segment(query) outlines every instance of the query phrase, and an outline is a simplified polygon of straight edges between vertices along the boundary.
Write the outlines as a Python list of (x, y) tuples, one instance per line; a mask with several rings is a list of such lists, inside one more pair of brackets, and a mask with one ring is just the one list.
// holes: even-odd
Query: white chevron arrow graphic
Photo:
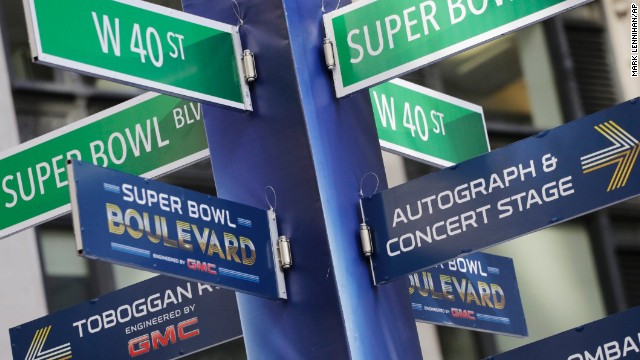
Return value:
[(608, 166), (613, 164), (617, 164), (616, 168), (607, 190), (608, 191), (614, 190), (625, 186), (640, 151), (640, 142), (619, 126), (614, 122), (610, 120), (595, 126), (595, 129), (612, 142), (615, 145), (581, 157), (581, 164), (583, 173), (588, 173)]
[(71, 351), (71, 344), (67, 343), (47, 350), (42, 351), (52, 326), (50, 326), (37, 330), (35, 334), (30, 347), (24, 360), (67, 360), (72, 358)]

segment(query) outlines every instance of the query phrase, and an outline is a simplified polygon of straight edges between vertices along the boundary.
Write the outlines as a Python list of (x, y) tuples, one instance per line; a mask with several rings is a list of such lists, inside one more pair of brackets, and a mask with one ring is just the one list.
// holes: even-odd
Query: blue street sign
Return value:
[(440, 325), (444, 325), (516, 336), (528, 336), (527, 328), (512, 259), (500, 256), (478, 252), (461, 257), (408, 276), (410, 281), (409, 293), (416, 320)]
[(564, 125), (391, 189), (383, 191), (363, 200), (364, 211), (374, 239), (374, 253), (371, 258), (374, 283), (380, 284), (463, 255), (500, 243), (633, 197), (640, 194), (639, 178), (635, 166), (640, 148), (640, 103), (635, 99)]
[(547, 338), (486, 359), (487, 360), (537, 360), (541, 359), (556, 360), (591, 360), (636, 359), (640, 358), (640, 306), (630, 309)]
[(13, 358), (30, 360), (41, 359), (95, 359), (99, 360), (126, 359), (141, 356), (140, 359), (171, 359), (180, 357), (241, 337), (242, 331), (234, 293), (227, 290), (217, 289), (212, 286), (163, 276), (157, 276), (92, 300), (40, 318), (10, 329)]
[(286, 298), (283, 274), (275, 254), (277, 231), (274, 212), (260, 209), (116, 171), (73, 160), (67, 167), (70, 181), (71, 204), (78, 251), (80, 255), (186, 279), (199, 281), (273, 299)]

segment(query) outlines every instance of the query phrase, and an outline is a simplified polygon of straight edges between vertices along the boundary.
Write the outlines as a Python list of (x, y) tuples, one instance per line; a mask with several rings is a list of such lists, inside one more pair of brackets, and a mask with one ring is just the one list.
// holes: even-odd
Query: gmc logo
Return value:
[(196, 317), (180, 322), (177, 326), (171, 325), (166, 328), (163, 335), (158, 329), (154, 331), (149, 335), (146, 334), (132, 339), (128, 342), (128, 349), (130, 357), (134, 357), (145, 354), (152, 350), (157, 350), (161, 347), (165, 347), (176, 343), (178, 339), (183, 340), (199, 335), (199, 329), (187, 330), (186, 328), (198, 323), (198, 318)]
[(460, 318), (470, 320), (476, 320), (475, 316), (474, 311), (468, 310), (464, 310), (455, 308), (451, 308), (451, 313), (454, 318)]
[(192, 259), (187, 259), (187, 267), (191, 270), (197, 271), (204, 272), (215, 275), (217, 274), (216, 267), (216, 265), (211, 263), (203, 262)]

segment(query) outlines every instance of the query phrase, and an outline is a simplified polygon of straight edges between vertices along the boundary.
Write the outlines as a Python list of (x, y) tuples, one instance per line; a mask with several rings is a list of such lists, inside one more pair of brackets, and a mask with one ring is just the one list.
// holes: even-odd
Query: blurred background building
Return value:
[[(404, 79), (483, 106), (492, 150), (640, 95), (640, 79), (630, 77), (630, 0), (598, 0), (567, 13), (460, 54), (408, 75)], [(531, 342), (640, 304), (640, 198), (623, 203), (492, 248), (490, 252), (514, 258), (530, 337), (521, 339), (418, 323), (424, 358), (430, 360), (478, 359)], [(86, 260), (75, 255), (75, 243), (70, 217), (66, 216), (0, 241), (0, 359), (11, 359), (8, 328), (147, 278), (150, 274), (102, 262)], [(1, 0), (0, 9), (0, 150), (4, 150), (141, 94), (140, 90), (32, 63), (21, 0)], [(211, 194), (216, 194), (210, 163), (205, 161), (165, 177), (160, 180)], [(437, 170), (428, 166), (384, 153), (386, 171), (392, 186)], [(187, 358), (192, 359), (246, 359), (242, 339)], [(180, 9), (180, 0), (153, 0), (157, 4)]]

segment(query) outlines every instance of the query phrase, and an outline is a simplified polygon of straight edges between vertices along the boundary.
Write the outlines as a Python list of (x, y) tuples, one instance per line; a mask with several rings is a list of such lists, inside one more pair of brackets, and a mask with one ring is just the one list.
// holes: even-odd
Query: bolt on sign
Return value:
[(371, 0), (362, 0), (324, 15), (325, 34), (333, 43), (336, 63), (333, 73), (335, 90), (339, 98), (354, 92), (383, 82), (535, 23), (591, 1), (586, 0), (434, 0), (381, 1)]
[(87, 302), (51, 314), (10, 329), (13, 358), (31, 360), (42, 359), (55, 360), (78, 359), (125, 359), (132, 358), (175, 359), (243, 336), (234, 292), (223, 289), (218, 289), (209, 285), (162, 276), (152, 278), (110, 293)]
[(147, 93), (0, 153), (0, 239), (67, 213), (70, 209), (65, 161), (71, 157), (98, 165), (149, 177), (157, 177), (209, 157), (209, 151), (203, 123), (202, 108), (200, 104), (164, 95)]
[(272, 210), (265, 210), (113, 170), (70, 159), (67, 169), (69, 176), (72, 214), (78, 253), (87, 258), (107, 261), (140, 269), (206, 283), (276, 300), (287, 298), (283, 272), (276, 251), (278, 238), (275, 214)]
[(550, 226), (631, 198), (640, 194), (639, 171), (635, 166), (640, 152), (640, 101), (634, 99), (447, 168), (363, 199), (362, 203), (367, 224), (371, 226), (374, 252), (371, 258), (374, 282), (379, 285), (397, 278)]
[(250, 94), (243, 77), (241, 57), (242, 51), (237, 27), (225, 24), (142, 1), (124, 0), (23, 0), (30, 38), (33, 59), (37, 62), (115, 81), (195, 101), (247, 110), (251, 110)]

